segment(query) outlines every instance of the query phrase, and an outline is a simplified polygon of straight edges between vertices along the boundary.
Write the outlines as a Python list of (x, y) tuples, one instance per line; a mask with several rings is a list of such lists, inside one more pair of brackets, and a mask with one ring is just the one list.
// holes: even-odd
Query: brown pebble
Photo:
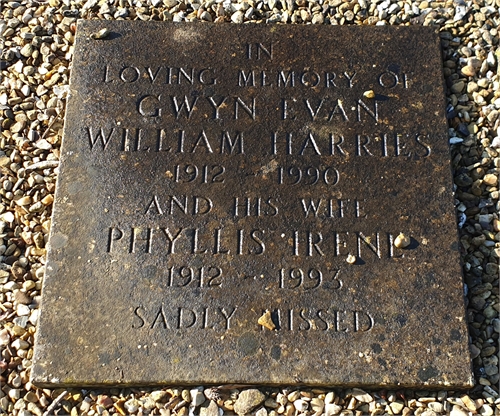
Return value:
[(365, 91), (363, 94), (364, 97), (371, 99), (375, 98), (375, 94), (373, 90), (367, 90), (369, 91)]
[(110, 33), (108, 29), (104, 28), (100, 30), (92, 35), (92, 39), (93, 38), (97, 40), (98, 39), (104, 39), (108, 37), (109, 33)]
[(258, 320), (258, 324), (261, 325), (270, 330), (274, 330), (276, 327), (273, 321), (272, 320), (271, 313), (268, 309)]
[(461, 69), (461, 71), (463, 75), (471, 77), (475, 75), (476, 73), (475, 67), (468, 65)]
[(29, 304), (31, 303), (31, 299), (26, 293), (21, 291), (17, 291), (14, 296), (15, 299), (17, 303), (24, 304)]

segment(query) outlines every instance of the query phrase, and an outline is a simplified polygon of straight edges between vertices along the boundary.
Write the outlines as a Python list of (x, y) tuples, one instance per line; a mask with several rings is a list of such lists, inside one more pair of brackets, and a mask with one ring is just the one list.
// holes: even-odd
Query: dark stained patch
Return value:
[(404, 315), (401, 314), (397, 315), (395, 319), (397, 323), (398, 323), (400, 327), (404, 327), (407, 323), (407, 317)]
[(443, 341), (439, 338), (435, 337), (432, 338), (432, 343), (435, 345), (440, 345), (442, 342)]
[(430, 379), (435, 378), (439, 375), (439, 371), (435, 368), (430, 366), (431, 367), (426, 367), (419, 370), (417, 374), (419, 379), (423, 382), (425, 382), (429, 380)]
[(244, 333), (238, 340), (238, 348), (241, 353), (245, 356), (253, 355), (257, 353), (259, 346), (258, 339), (255, 334), (249, 333)]
[(281, 356), (281, 347), (277, 345), (276, 345), (272, 347), (271, 350), (270, 354), (273, 359), (275, 360), (279, 360)]

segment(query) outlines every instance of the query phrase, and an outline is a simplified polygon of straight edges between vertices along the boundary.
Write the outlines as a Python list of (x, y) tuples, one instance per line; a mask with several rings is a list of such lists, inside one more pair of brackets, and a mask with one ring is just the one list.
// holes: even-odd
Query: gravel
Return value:
[[(1, 53), (0, 72), (0, 199), (0, 348), (0, 411), (12, 416), (72, 415), (216, 415), (241, 412), (245, 405), (255, 415), (337, 415), (350, 416), (390, 414), (434, 416), (442, 414), (491, 416), (500, 414), (498, 357), (499, 319), (499, 273), (500, 235), (498, 175), (500, 166), (500, 95), (499, 0), (396, 1), (392, 0), (236, 0), (56, 0), (2, 1), (0, 15)], [(54, 191), (58, 173), (59, 153), (77, 18), (176, 21), (208, 21), (238, 24), (248, 22), (276, 23), (382, 25), (421, 25), (439, 28), (443, 53), (452, 166), (455, 179), (455, 198), (467, 297), (467, 311), (476, 384), (467, 394), (449, 391), (326, 389), (254, 386), (251, 390), (235, 386), (183, 388), (174, 386), (153, 389), (61, 390), (38, 389), (28, 382), (37, 320)]]

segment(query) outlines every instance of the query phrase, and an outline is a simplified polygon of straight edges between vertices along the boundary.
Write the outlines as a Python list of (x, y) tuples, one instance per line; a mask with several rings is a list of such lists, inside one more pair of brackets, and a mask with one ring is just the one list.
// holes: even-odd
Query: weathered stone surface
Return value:
[[(428, 27), (305, 27), (265, 25), (228, 25), (85, 21), (78, 26), (63, 147), (32, 378), (38, 386), (73, 385), (242, 383), (470, 387), (471, 378), (451, 181), (438, 36)], [(262, 328), (257, 320), (269, 310), (276, 329)], [(399, 234), (410, 238), (410, 245), (400, 244), (393, 244)]]

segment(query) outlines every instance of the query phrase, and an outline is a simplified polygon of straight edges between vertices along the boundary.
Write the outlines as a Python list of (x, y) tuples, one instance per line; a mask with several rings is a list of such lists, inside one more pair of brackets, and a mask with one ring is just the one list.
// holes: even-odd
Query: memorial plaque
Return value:
[(472, 383), (450, 167), (439, 37), (428, 27), (353, 27), (256, 25), (169, 24), (152, 22), (84, 21), (78, 25), (64, 137), (32, 377), (38, 386), (205, 384), (212, 383), (395, 386), (468, 388)]

